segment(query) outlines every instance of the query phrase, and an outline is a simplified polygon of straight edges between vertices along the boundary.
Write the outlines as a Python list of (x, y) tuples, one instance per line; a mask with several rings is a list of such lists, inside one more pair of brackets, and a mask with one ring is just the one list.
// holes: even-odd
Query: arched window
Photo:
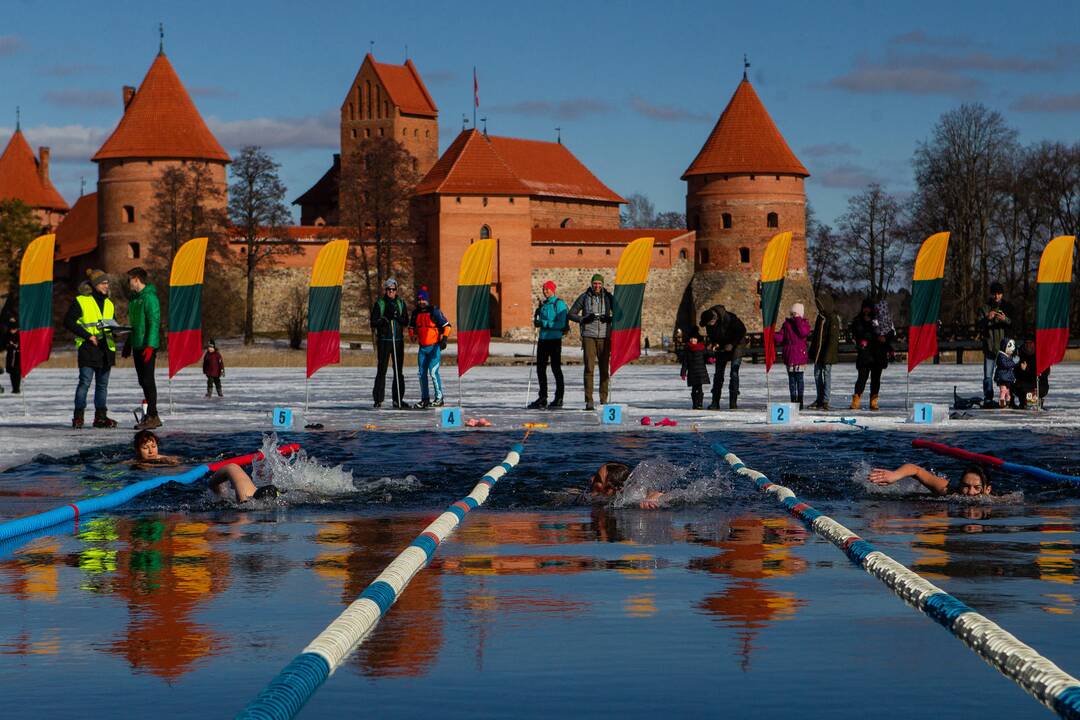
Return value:
[(747, 247), (740, 247), (739, 252), (740, 262), (747, 265), (750, 261), (750, 249)]
[(583, 249), (579, 248), (577, 251), (578, 256), (579, 255), (583, 255)]
[(699, 260), (700, 265), (707, 265), (709, 262), (709, 252), (707, 248), (701, 248), (698, 252)]
[(487, 225), (482, 225), (480, 232), (480, 239), (489, 239), (491, 236), (491, 228)]
[(606, 249), (605, 250), (605, 255), (610, 255), (611, 253), (611, 252), (610, 248)]
[(379, 135), (380, 137), (384, 136), (384, 128), (379, 128)]
[(354, 127), (351, 131), (351, 136), (353, 139), (357, 138), (357, 129), (355, 128)]
[(482, 206), (486, 207), (488, 204), (488, 199), (487, 197), (483, 197), (482, 200)]
[(571, 218), (568, 217), (563, 219), (560, 223), (560, 228), (566, 228), (571, 226), (572, 222)]
[(123, 222), (128, 223), (135, 223), (135, 210), (133, 206), (129, 205), (125, 205), (122, 209), (123, 217)]
[(687, 259), (687, 251), (685, 248), (680, 250), (679, 255), (679, 259), (683, 260)]
[(778, 214), (774, 212), (767, 213), (767, 227), (772, 228), (778, 228)]
[(129, 250), (128, 254), (130, 259), (139, 259), (141, 254), (141, 250), (139, 242), (133, 242), (129, 244)]
[(723, 229), (731, 229), (733, 225), (732, 224), (732, 215), (729, 213), (722, 213), (722, 225)]
[(555, 254), (555, 250), (554, 248), (550, 248), (549, 251), (549, 255), (553, 255)]

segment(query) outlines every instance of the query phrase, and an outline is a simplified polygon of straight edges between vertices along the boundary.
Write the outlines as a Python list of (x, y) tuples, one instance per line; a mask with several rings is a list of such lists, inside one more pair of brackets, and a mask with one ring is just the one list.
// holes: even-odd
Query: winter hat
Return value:
[(551, 280), (547, 280), (543, 285), (543, 290), (550, 290), (554, 294), (556, 290), (556, 283)]
[(717, 320), (717, 315), (716, 311), (710, 308), (702, 312), (699, 319), (699, 324), (706, 326), (710, 325)]
[(1014, 354), (1016, 349), (1016, 344), (1014, 340), (1009, 338), (1003, 338), (1003, 339), (1000, 345), (1000, 350), (1004, 352), (1008, 355)]
[(429, 301), (429, 296), (428, 291), (426, 286), (421, 286), (417, 293), (417, 300)]
[(1004, 289), (1003, 285), (999, 282), (995, 281), (990, 286), (990, 294), (997, 294), (999, 293), (1004, 294)]
[(805, 313), (805, 309), (804, 304), (800, 302), (797, 302), (792, 305), (792, 312), (798, 317), (804, 317)]
[(602, 275), (598, 273), (597, 273), (592, 276), (591, 281), (592, 282), (599, 282), (603, 283), (604, 281)]
[(85, 272), (88, 278), (91, 286), (95, 286), (105, 281), (109, 280), (109, 275), (102, 270), (93, 269), (89, 269)]
[(390, 288), (397, 289), (398, 285), (397, 281), (393, 277), (389, 277), (384, 283), (384, 288), (387, 289), (392, 289)]
[(866, 309), (868, 308), (874, 311), (875, 307), (874, 302), (869, 298), (863, 298), (861, 305), (861, 309)]

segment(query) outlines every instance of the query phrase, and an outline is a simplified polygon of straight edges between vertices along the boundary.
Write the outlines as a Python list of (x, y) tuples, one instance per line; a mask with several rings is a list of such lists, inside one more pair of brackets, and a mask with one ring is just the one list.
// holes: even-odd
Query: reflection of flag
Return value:
[(309, 378), (323, 366), (340, 362), (340, 310), (346, 258), (348, 251), (348, 240), (341, 239), (329, 242), (320, 250), (313, 268), (309, 290), (308, 310), (307, 363), (307, 377)]
[(458, 360), (458, 375), (462, 377), (471, 367), (484, 363), (488, 357), (490, 342), (490, 288), (492, 277), (492, 261), (496, 239), (490, 238), (477, 241), (468, 247), (461, 261), (457, 294)]
[(1059, 236), (1048, 243), (1042, 254), (1039, 266), (1037, 280), (1036, 363), (1037, 376), (1063, 358), (1069, 338), (1069, 291), (1071, 282), (1075, 236)]
[(479, 107), (478, 80), (477, 73), (474, 65), (473, 71), (474, 77), (474, 107), (477, 108)]
[(208, 239), (202, 236), (183, 243), (175, 255), (170, 273), (168, 335), (169, 375), (170, 379), (185, 367), (199, 360), (202, 355), (202, 326), (201, 302), (205, 263), (205, 257)]
[(769, 241), (762, 260), (761, 279), (761, 299), (762, 321), (764, 340), (766, 373), (770, 370), (775, 360), (775, 327), (782, 295), (792, 237), (792, 232), (786, 231), (776, 235)]
[(917, 256), (913, 274), (908, 347), (908, 369), (909, 373), (922, 361), (935, 355), (938, 349), (937, 324), (939, 318), (942, 290), (942, 280), (950, 233), (943, 232), (932, 235), (924, 241)]
[(23, 254), (20, 270), (19, 306), (20, 374), (25, 378), (32, 369), (49, 358), (53, 335), (52, 318), (53, 263), (55, 244), (55, 234), (49, 234), (38, 237), (28, 245)]
[(610, 373), (614, 374), (621, 366), (640, 356), (641, 318), (644, 294), (649, 270), (654, 239), (650, 237), (643, 237), (633, 241), (622, 251), (616, 273), (614, 293), (614, 313), (611, 331)]

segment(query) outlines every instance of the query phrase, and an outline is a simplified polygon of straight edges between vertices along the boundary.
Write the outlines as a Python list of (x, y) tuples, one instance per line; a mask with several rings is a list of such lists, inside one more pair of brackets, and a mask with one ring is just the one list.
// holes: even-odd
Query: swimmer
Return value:
[[(604, 501), (613, 498), (625, 485), (631, 474), (631, 468), (625, 464), (617, 462), (607, 462), (600, 466), (590, 479), (589, 492), (591, 499)], [(638, 504), (641, 509), (658, 509), (663, 493), (659, 491), (649, 491), (644, 499)]]
[[(208, 478), (208, 487), (219, 498), (226, 499), (226, 484), (230, 483), (237, 502), (241, 503), (251, 499), (275, 498), (284, 493), (271, 483), (258, 488), (247, 472), (241, 466), (229, 464), (220, 468)], [(135, 434), (133, 441), (133, 448), (135, 455), (133, 466), (138, 469), (179, 465), (181, 461), (180, 457), (160, 454), (158, 437), (151, 430), (142, 430)]]
[[(887, 486), (907, 477), (913, 477), (937, 496), (950, 494), (950, 483), (946, 478), (936, 475), (917, 465), (907, 463), (894, 470), (889, 470), (882, 468), (875, 468), (870, 471), (869, 480), (877, 486)], [(991, 495), (991, 486), (985, 470), (980, 465), (969, 465), (962, 473), (959, 485), (953, 488), (953, 492), (967, 496)]]

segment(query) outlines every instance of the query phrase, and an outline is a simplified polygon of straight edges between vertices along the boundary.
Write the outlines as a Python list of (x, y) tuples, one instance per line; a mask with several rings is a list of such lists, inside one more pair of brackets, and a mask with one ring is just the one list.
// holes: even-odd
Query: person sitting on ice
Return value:
[(907, 477), (912, 477), (936, 495), (960, 494), (968, 496), (991, 495), (991, 485), (984, 467), (975, 464), (967, 466), (961, 474), (959, 484), (953, 485), (945, 478), (934, 474), (916, 464), (906, 463), (895, 470), (880, 468), (873, 468), (869, 475), (869, 481), (879, 486), (887, 486)]
[[(207, 480), (208, 487), (219, 498), (226, 499), (226, 483), (230, 484), (238, 504), (254, 498), (256, 500), (279, 497), (284, 492), (272, 484), (257, 487), (249, 474), (240, 465), (230, 464), (217, 469)], [(135, 434), (133, 441), (134, 459), (133, 466), (138, 469), (147, 469), (157, 467), (180, 465), (181, 459), (177, 456), (159, 454), (159, 438), (150, 430), (142, 430)]]

